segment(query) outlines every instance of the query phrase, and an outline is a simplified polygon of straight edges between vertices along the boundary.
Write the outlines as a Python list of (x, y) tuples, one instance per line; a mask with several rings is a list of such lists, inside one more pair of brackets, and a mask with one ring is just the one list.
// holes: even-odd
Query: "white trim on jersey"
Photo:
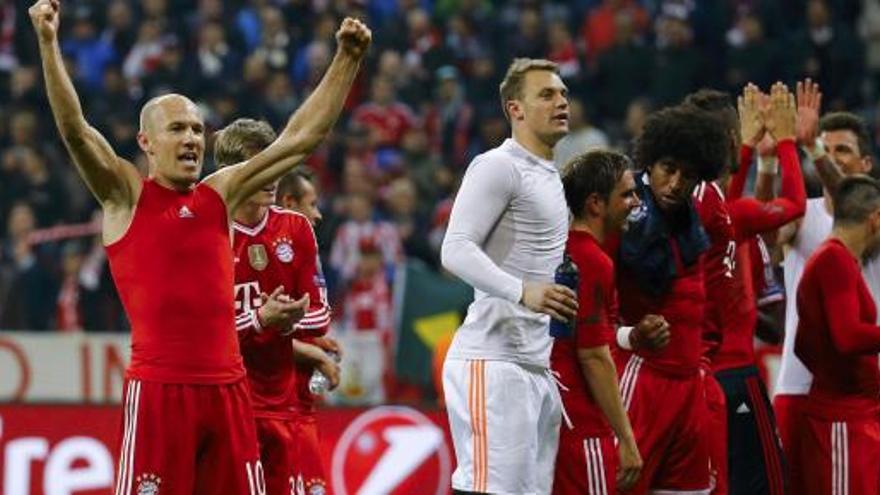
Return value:
[(252, 310), (239, 314), (236, 318), (236, 330), (240, 332), (252, 328), (257, 332), (262, 331), (262, 326), (259, 321), (256, 310)]
[(249, 227), (240, 223), (233, 221), (233, 229), (241, 233), (252, 237), (257, 235), (264, 229), (267, 224), (269, 215), (268, 210), (258, 224), (253, 227)]
[(319, 309), (306, 313), (302, 319), (296, 324), (296, 329), (304, 329), (308, 330), (321, 328), (328, 325), (331, 320), (331, 311), (328, 305), (324, 305)]
[(139, 404), (141, 385), (140, 381), (133, 380), (128, 383), (126, 394), (126, 402), (124, 414), (124, 433), (118, 468), (115, 495), (130, 495), (133, 483), (135, 462), (134, 455), (135, 450)]

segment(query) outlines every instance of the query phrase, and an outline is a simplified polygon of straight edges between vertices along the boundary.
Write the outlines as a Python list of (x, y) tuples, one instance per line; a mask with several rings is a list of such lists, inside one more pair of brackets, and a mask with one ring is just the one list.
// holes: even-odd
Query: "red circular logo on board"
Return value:
[(428, 495), (444, 495), (449, 492), (451, 469), (450, 455), (444, 432), (439, 426), (417, 410), (400, 406), (382, 406), (370, 410), (360, 415), (345, 429), (333, 452), (331, 471), (333, 491), (336, 495), (406, 495), (416, 493)]

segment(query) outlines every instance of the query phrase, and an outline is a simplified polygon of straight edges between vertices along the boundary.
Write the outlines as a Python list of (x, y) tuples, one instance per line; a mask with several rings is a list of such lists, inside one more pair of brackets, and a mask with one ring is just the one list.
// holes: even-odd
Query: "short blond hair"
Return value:
[(241, 118), (236, 120), (223, 129), (217, 132), (214, 144), (214, 161), (218, 168), (235, 164), (246, 160), (267, 147), (276, 139), (276, 133), (267, 122), (251, 119)]
[(543, 59), (519, 58), (515, 58), (508, 68), (505, 76), (499, 88), (502, 109), (506, 118), (510, 120), (506, 104), (509, 100), (521, 99), (526, 74), (531, 71), (549, 71), (558, 75), (560, 74), (558, 64), (549, 60)]

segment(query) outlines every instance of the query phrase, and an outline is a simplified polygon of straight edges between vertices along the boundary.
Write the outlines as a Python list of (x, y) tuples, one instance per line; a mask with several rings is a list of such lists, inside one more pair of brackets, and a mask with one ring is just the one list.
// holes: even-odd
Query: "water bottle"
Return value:
[[(313, 372), (309, 380), (308, 386), (311, 393), (315, 395), (322, 395), (328, 391), (331, 384), (329, 378), (316, 368)], [(336, 352), (330, 351), (326, 351), (327, 355), (331, 357), (335, 362), (339, 362), (339, 356)]]
[[(569, 288), (577, 293), (577, 288), (579, 279), (578, 268), (568, 254), (565, 254), (562, 263), (556, 268), (554, 278), (555, 283)], [(574, 326), (574, 320), (568, 321), (561, 321), (551, 317), (549, 332), (552, 337), (557, 338), (567, 338), (573, 336)]]

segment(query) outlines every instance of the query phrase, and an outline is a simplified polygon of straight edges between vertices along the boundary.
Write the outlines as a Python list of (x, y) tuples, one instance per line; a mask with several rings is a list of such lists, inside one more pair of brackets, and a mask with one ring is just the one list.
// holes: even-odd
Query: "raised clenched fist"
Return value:
[(52, 42), (56, 40), (59, 25), (60, 13), (60, 0), (37, 0), (29, 9), (29, 14), (38, 37), (41, 42)]
[(357, 59), (363, 58), (372, 40), (372, 34), (370, 29), (362, 22), (353, 18), (347, 17), (343, 21), (335, 36), (338, 44), (341, 51), (348, 54)]

